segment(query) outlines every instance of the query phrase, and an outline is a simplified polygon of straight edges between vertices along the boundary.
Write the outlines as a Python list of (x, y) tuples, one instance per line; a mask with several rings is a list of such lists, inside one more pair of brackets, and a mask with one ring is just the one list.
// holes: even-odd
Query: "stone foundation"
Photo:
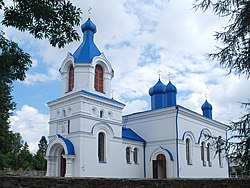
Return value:
[(170, 179), (166, 180), (146, 179), (126, 179), (92, 178), (62, 178), (40, 177), (12, 177), (7, 176), (3, 177), (0, 177), (0, 188), (17, 188), (15, 187), (23, 188), (82, 188), (121, 188), (119, 187), (126, 188), (243, 188), (250, 187), (250, 179)]

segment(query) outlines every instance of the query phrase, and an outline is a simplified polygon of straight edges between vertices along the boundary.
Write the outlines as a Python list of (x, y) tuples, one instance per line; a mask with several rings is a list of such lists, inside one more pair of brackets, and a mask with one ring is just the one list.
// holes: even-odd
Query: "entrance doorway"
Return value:
[(159, 154), (158, 156), (157, 154), (156, 160), (153, 160), (153, 178), (158, 179), (166, 178), (166, 158), (163, 154)]
[(66, 160), (67, 159), (63, 158), (64, 153), (65, 154), (64, 148), (61, 152), (60, 157), (60, 177), (64, 177), (66, 172)]

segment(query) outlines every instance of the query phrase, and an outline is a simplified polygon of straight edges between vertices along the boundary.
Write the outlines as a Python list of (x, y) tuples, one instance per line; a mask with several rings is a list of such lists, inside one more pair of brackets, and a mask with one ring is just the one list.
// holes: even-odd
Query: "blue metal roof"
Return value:
[(89, 18), (81, 27), (83, 34), (83, 41), (82, 43), (74, 53), (73, 55), (74, 59), (74, 62), (87, 63), (91, 63), (93, 58), (100, 55), (101, 53), (94, 43), (94, 34), (96, 31), (96, 27), (93, 22)]
[(171, 82), (170, 80), (169, 82), (166, 86), (166, 94), (168, 92), (172, 92), (177, 93), (177, 89), (176, 88)]
[(202, 110), (212, 110), (212, 105), (209, 103), (208, 103), (207, 99), (202, 106), (202, 108), (201, 106)]
[(124, 138), (138, 141), (143, 142), (147, 142), (132, 130), (133, 129), (122, 127), (122, 138)]
[(149, 92), (150, 96), (157, 94), (164, 94), (165, 92), (165, 88), (166, 86), (162, 83), (160, 79), (159, 79), (157, 83), (152, 87), (150, 88)]
[(205, 102), (201, 107), (201, 108), (203, 112), (203, 116), (207, 117), (208, 118), (212, 119), (212, 105), (209, 103), (208, 103), (207, 99)]
[(59, 134), (57, 134), (58, 138), (62, 139), (65, 144), (67, 148), (68, 155), (75, 155), (74, 147), (71, 141), (65, 138)]
[(80, 92), (90, 95), (103, 99), (109, 101), (114, 102), (119, 104), (124, 105), (124, 104), (115, 100), (111, 98), (109, 98), (95, 94), (84, 90), (81, 90)]

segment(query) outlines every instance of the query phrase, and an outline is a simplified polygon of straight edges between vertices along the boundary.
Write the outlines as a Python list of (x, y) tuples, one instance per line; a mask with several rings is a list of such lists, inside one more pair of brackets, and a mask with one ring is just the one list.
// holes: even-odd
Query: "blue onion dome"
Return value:
[(166, 93), (168, 92), (172, 92), (177, 93), (177, 89), (176, 88), (171, 82), (170, 80), (168, 84), (167, 84), (165, 89)]
[(207, 99), (205, 102), (201, 107), (201, 108), (203, 111), (206, 110), (212, 110), (212, 105), (211, 104), (207, 102)]
[(162, 83), (160, 79), (159, 79), (157, 83), (152, 87), (151, 87), (149, 91), (149, 95), (151, 96), (155, 94), (164, 94), (165, 92), (165, 88), (166, 86)]
[(90, 18), (88, 18), (88, 20), (83, 24), (82, 24), (81, 28), (83, 33), (87, 30), (89, 30), (93, 32), (94, 33), (97, 31), (96, 28), (95, 24), (92, 22)]

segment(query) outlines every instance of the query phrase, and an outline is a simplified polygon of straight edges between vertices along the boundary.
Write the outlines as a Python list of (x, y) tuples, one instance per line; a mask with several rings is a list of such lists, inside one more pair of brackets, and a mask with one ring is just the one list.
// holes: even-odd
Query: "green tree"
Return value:
[(11, 169), (16, 170), (20, 168), (20, 164), (19, 157), (23, 143), (21, 135), (18, 133), (13, 133), (11, 136), (11, 148), (9, 152), (8, 152), (6, 156), (7, 156), (8, 161), (6, 161), (7, 163), (6, 162), (7, 167)]
[[(2, 25), (8, 27), (13, 27), (21, 31), (27, 31), (36, 38), (41, 39), (48, 39), (52, 46), (63, 47), (74, 40), (79, 40), (79, 35), (73, 27), (80, 24), (80, 17), (81, 11), (68, 0), (13, 0), (9, 6), (4, 0), (0, 0), (0, 8), (4, 13), (2, 21)], [(18, 80), (25, 80), (25, 73), (32, 64), (30, 55), (24, 52), (18, 45), (18, 44), (5, 38), (4, 32), (0, 31), (0, 169), (6, 168), (5, 162), (7, 159), (7, 154), (9, 155), (13, 151), (12, 138), (17, 136), (10, 131), (9, 130), (9, 117), (11, 113), (15, 108), (15, 104), (11, 95), (13, 81)]]
[(24, 170), (28, 169), (31, 165), (32, 159), (33, 157), (29, 150), (29, 146), (28, 146), (27, 142), (25, 142), (20, 151), (20, 154), (18, 156), (18, 167), (23, 169)]
[(25, 76), (25, 72), (31, 64), (30, 56), (22, 51), (15, 42), (10, 41), (5, 38), (3, 32), (0, 32), (0, 71), (0, 128), (0, 169), (3, 169), (5, 165), (2, 159), (6, 158), (7, 153), (11, 152), (12, 148), (11, 146), (13, 139), (16, 135), (12, 135), (13, 133), (9, 131), (9, 118), (11, 111), (15, 108), (15, 104), (12, 100), (11, 92), (12, 88), (12, 84), (13, 80), (23, 80)]
[[(225, 29), (221, 32), (216, 32), (215, 39), (219, 41), (222, 45), (221, 47), (217, 47), (217, 52), (209, 54), (210, 59), (216, 59), (224, 67), (228, 69), (229, 73), (234, 73), (240, 75), (245, 75), (247, 79), (250, 77), (250, 1), (248, 0), (195, 0), (194, 8), (206, 11), (210, 8), (217, 15), (221, 17), (227, 17), (229, 20), (228, 25), (223, 28)], [(240, 120), (231, 122), (231, 125), (228, 131), (229, 138), (223, 142), (219, 138), (215, 138), (218, 149), (222, 148), (226, 149), (229, 160), (236, 162), (242, 166), (245, 173), (250, 175), (250, 111), (249, 107), (250, 103), (249, 101), (241, 104), (247, 108), (247, 113), (238, 119)]]
[(247, 109), (247, 114), (244, 115), (237, 121), (232, 122), (229, 131), (230, 136), (227, 141), (226, 148), (228, 155), (229, 159), (233, 162), (242, 166), (243, 173), (244, 173), (249, 176), (250, 172), (250, 107), (249, 109), (250, 104), (249, 102), (247, 103), (243, 103), (243, 104)]
[(32, 168), (36, 170), (46, 170), (47, 163), (46, 162), (45, 158), (44, 158), (47, 146), (47, 141), (45, 137), (46, 136), (42, 136), (42, 137), (39, 142), (38, 146), (39, 148), (35, 155), (34, 156), (32, 162)]
[(217, 47), (217, 52), (209, 54), (210, 57), (219, 61), (221, 65), (228, 69), (229, 73), (233, 72), (240, 75), (246, 75), (248, 79), (250, 75), (250, 29), (249, 31), (250, 23), (250, 0), (195, 0), (195, 5), (193, 6), (197, 9), (201, 9), (204, 11), (211, 9), (217, 15), (221, 17), (227, 17), (229, 20), (228, 25), (223, 28), (225, 29), (221, 32), (216, 32), (215, 39), (221, 42), (222, 47)]

